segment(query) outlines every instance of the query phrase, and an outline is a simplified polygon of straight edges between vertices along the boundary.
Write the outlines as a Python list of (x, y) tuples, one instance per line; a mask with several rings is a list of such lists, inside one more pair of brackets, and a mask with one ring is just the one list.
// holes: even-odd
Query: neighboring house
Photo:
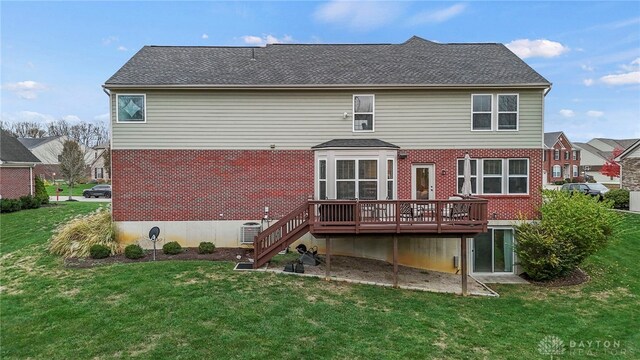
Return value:
[(0, 130), (0, 198), (5, 198), (16, 199), (25, 195), (33, 195), (34, 191), (34, 184), (33, 180), (34, 176), (33, 171), (34, 166), (40, 162), (33, 154), (14, 137), (4, 130)]
[(105, 167), (104, 156), (107, 151), (108, 151), (109, 147), (109, 143), (103, 143), (93, 148), (93, 159), (90, 166), (91, 170), (91, 176), (92, 180), (101, 180), (108, 181), (110, 178), (109, 173)]
[(616, 160), (621, 166), (621, 176), (620, 185), (622, 189), (626, 189), (630, 191), (630, 199), (629, 210), (640, 212), (640, 140), (638, 140), (617, 157)]
[[(459, 261), (469, 250), (472, 273), (514, 273), (513, 222), (521, 216), (534, 220), (541, 201), (544, 97), (552, 85), (502, 44), (441, 44), (414, 37), (401, 44), (315, 45), (278, 44), (256, 47), (145, 46), (103, 85), (110, 94), (112, 137), (112, 211), (120, 242), (150, 245), (146, 240), (150, 227), (160, 226), (162, 239), (196, 247), (200, 241), (214, 241), (218, 247), (235, 247), (255, 240), (243, 224), (272, 218), (281, 220), (258, 235), (256, 253), (258, 265), (300, 236), (325, 251), (390, 261), (394, 258), (409, 266), (452, 272), (460, 271)], [(461, 191), (464, 153), (471, 155), (473, 193), (484, 199), (456, 203), (448, 198)], [(388, 240), (400, 237), (397, 252)], [(466, 248), (466, 236), (476, 236)]]
[(568, 139), (562, 131), (546, 133), (544, 135), (543, 174), (543, 183), (553, 183), (557, 181), (561, 181), (567, 179), (572, 179), (580, 176), (580, 152)]
[[(60, 161), (64, 143), (69, 138), (65, 136), (51, 136), (53, 137), (33, 138), (19, 138), (18, 140), (36, 156), (41, 162), (34, 169), (36, 175), (51, 180), (57, 179), (61, 178), (60, 169)], [(89, 173), (89, 166), (93, 160), (93, 150), (80, 144), (81, 149), (85, 155), (85, 161), (87, 165), (87, 176)]]
[(617, 147), (623, 151), (639, 139), (617, 139), (595, 138), (585, 143), (573, 143), (577, 148), (581, 150), (581, 161), (580, 174), (584, 176), (585, 174), (592, 178), (597, 182), (615, 186), (619, 184), (620, 178), (607, 176), (600, 173), (602, 167), (608, 159), (612, 158), (613, 152)]

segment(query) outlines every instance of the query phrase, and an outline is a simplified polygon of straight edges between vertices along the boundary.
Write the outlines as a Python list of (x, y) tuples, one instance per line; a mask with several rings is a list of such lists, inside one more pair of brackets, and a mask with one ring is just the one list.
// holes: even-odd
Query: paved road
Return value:
[[(75, 200), (85, 202), (111, 202), (111, 199), (106, 199), (101, 197), (99, 198), (85, 198), (81, 196), (72, 196), (72, 199)], [(63, 195), (59, 196), (59, 201), (63, 202), (64, 201), (68, 200), (68, 195), (62, 196)], [(56, 200), (56, 196), (50, 196), (50, 202), (55, 202)]]

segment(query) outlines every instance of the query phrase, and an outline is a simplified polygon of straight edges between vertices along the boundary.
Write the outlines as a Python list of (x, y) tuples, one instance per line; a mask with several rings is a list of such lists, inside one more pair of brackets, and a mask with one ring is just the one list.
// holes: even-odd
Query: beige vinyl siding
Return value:
[[(117, 91), (112, 91), (113, 149), (269, 149), (272, 144), (278, 149), (308, 149), (312, 146), (335, 138), (377, 138), (407, 149), (430, 148), (436, 149), (459, 148), (542, 148), (543, 99), (542, 90), (431, 90), (385, 90), (377, 91), (311, 90), (287, 91), (147, 90), (136, 89), (119, 92), (123, 94), (146, 94), (147, 123), (115, 123), (115, 100)], [(471, 132), (471, 93), (520, 93), (519, 131)], [(353, 133), (352, 94), (375, 94), (375, 132)], [(343, 120), (344, 112), (350, 115)], [(494, 113), (494, 130), (497, 121)]]

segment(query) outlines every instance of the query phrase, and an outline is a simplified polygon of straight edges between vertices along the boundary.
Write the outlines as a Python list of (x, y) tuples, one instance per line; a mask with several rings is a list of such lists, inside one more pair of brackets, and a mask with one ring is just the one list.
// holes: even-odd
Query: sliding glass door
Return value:
[(512, 229), (489, 229), (489, 232), (478, 235), (474, 237), (472, 248), (473, 256), (473, 273), (513, 273), (514, 253), (513, 248), (514, 238)]

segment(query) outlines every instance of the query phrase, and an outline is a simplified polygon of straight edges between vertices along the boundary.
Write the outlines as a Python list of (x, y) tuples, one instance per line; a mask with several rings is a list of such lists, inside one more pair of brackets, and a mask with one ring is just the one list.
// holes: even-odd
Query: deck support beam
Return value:
[(461, 260), (462, 292), (462, 296), (467, 296), (467, 275), (468, 271), (467, 266), (467, 235), (463, 234), (461, 237), (461, 243), (460, 241), (461, 249)]
[(331, 241), (330, 237), (327, 236), (325, 242), (326, 240), (326, 246), (325, 244), (326, 250), (326, 271), (325, 280), (330, 280), (331, 264)]
[(394, 234), (393, 239), (393, 284), (394, 288), (398, 288), (398, 239), (397, 235)]

